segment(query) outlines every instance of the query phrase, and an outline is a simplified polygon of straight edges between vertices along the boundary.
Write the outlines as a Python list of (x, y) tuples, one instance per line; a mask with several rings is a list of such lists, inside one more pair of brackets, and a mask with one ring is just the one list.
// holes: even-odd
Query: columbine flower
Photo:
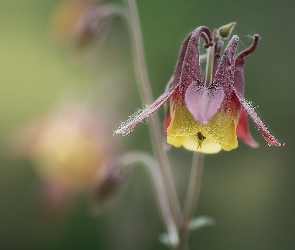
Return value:
[[(251, 53), (256, 49), (259, 39), (258, 35), (255, 35), (253, 44), (248, 48), (240, 53), (236, 58), (234, 57), (239, 39), (238, 36), (233, 36), (227, 46), (221, 59), (221, 63), (217, 66), (218, 58), (223, 42), (215, 31), (213, 39), (210, 30), (206, 27), (202, 26), (194, 30), (185, 40), (182, 46), (180, 54), (173, 77), (168, 84), (168, 88), (154, 103), (147, 107), (137, 115), (122, 125), (115, 133), (120, 134), (127, 134), (141, 121), (147, 117), (161, 106), (168, 100), (169, 106), (165, 119), (164, 126), (167, 137), (167, 143), (176, 147), (182, 146), (188, 150), (206, 153), (217, 153), (222, 149), (228, 151), (235, 149), (238, 145), (237, 136), (247, 144), (252, 147), (257, 147), (258, 145), (252, 138), (249, 132), (248, 127), (246, 113), (250, 116), (257, 125), (258, 129), (265, 139), (270, 145), (283, 146), (270, 133), (258, 116), (251, 105), (244, 98), (244, 83), (243, 70), (245, 57)], [(210, 55), (208, 56), (206, 74), (202, 75), (200, 64), (199, 47), (199, 39), (201, 35), (204, 39), (207, 47), (212, 56), (210, 62)], [(206, 77), (206, 85), (204, 82), (205, 75)]]

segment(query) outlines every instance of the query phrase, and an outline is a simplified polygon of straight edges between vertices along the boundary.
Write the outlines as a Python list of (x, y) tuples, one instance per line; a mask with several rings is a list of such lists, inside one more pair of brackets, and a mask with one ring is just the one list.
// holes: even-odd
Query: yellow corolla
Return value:
[(196, 151), (209, 154), (218, 153), (222, 149), (228, 151), (237, 148), (238, 144), (236, 132), (236, 129), (238, 117), (238, 110), (231, 110), (226, 112), (221, 108), (212, 118), (207, 124), (198, 124), (183, 103), (176, 102), (172, 111), (172, 116), (170, 124), (167, 129), (167, 143), (176, 147), (182, 146), (188, 150), (192, 151)]

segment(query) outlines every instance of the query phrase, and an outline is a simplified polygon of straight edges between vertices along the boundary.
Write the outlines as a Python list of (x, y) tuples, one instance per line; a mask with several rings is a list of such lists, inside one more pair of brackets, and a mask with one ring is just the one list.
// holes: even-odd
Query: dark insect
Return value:
[(202, 135), (201, 131), (200, 133), (199, 131), (196, 135), (198, 139), (198, 148), (201, 148), (202, 143), (205, 138), (206, 140), (206, 137)]
[(203, 141), (205, 139), (207, 138), (201, 134), (203, 133), (199, 132), (197, 134), (198, 140)]

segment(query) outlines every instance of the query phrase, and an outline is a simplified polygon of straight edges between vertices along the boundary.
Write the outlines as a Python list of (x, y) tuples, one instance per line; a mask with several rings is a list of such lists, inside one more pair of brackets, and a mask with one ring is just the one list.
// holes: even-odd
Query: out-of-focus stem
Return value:
[(183, 228), (179, 230), (179, 243), (176, 249), (177, 250), (189, 250), (188, 241), (188, 233), (187, 228)]
[[(150, 86), (144, 54), (142, 38), (140, 24), (136, 4), (134, 0), (124, 0), (127, 4), (128, 11), (129, 25), (131, 32), (131, 38), (134, 62), (137, 80), (138, 88), (140, 93), (141, 99), (144, 104), (149, 104), (153, 102), (153, 99)], [(161, 131), (161, 127), (159, 119), (155, 113), (150, 116), (150, 120), (148, 124), (149, 129), (154, 152), (158, 159), (163, 173), (163, 178), (167, 191), (168, 196), (175, 221), (178, 226), (182, 218), (180, 207), (174, 183), (172, 176), (170, 164), (167, 155), (163, 150), (162, 145), (163, 139), (163, 135)]]
[(148, 171), (155, 185), (155, 189), (156, 195), (158, 199), (159, 208), (167, 228), (171, 243), (174, 245), (178, 245), (178, 234), (174, 219), (171, 211), (168, 199), (166, 188), (164, 187), (163, 178), (158, 162), (156, 162), (154, 158), (148, 154), (144, 152), (137, 151), (133, 151), (120, 156), (118, 160), (122, 167), (128, 167), (133, 164), (140, 163), (144, 165)]
[(120, 16), (120, 17), (125, 15), (124, 9), (121, 5), (111, 3), (113, 4), (104, 4), (100, 6), (96, 9), (96, 14), (97, 14), (99, 18), (99, 16), (103, 17), (107, 17)]
[(204, 161), (204, 154), (195, 152), (194, 155), (192, 162), (192, 166), (191, 171), (189, 185), (184, 207), (184, 222), (185, 224), (189, 223), (189, 222), (195, 211), (196, 206), (198, 201), (200, 190), (202, 176)]

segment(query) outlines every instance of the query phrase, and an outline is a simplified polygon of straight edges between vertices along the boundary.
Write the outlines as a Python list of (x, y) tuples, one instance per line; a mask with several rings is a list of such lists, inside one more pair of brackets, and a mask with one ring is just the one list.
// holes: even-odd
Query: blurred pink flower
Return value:
[(50, 202), (60, 204), (67, 197), (80, 193), (88, 193), (93, 187), (98, 175), (101, 173), (103, 164), (115, 151), (116, 144), (112, 142), (113, 138), (111, 131), (107, 132), (106, 118), (91, 110), (90, 107), (82, 104), (68, 104), (60, 107), (49, 114), (30, 123), (22, 129), (20, 138), (17, 142), (20, 153), (31, 159), (36, 167), (38, 173), (41, 177), (45, 185), (46, 189), (44, 193)]

